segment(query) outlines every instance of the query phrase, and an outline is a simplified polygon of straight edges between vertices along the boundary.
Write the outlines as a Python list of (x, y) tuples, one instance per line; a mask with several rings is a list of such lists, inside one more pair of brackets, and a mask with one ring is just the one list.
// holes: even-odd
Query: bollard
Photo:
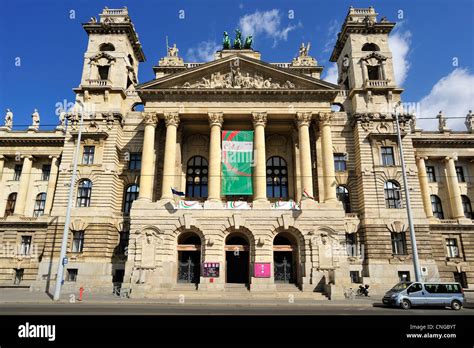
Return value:
[(82, 286), (79, 290), (79, 296), (78, 301), (82, 301), (84, 290), (84, 289)]

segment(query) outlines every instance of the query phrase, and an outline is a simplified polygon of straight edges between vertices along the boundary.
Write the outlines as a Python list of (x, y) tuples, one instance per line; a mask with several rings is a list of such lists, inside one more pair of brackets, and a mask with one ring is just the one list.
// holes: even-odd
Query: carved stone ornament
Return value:
[(296, 117), (296, 119), (298, 127), (303, 126), (309, 126), (311, 122), (312, 118), (312, 112), (297, 112)]
[(171, 126), (169, 125), (178, 127), (180, 121), (178, 112), (168, 112), (164, 114), (164, 116), (166, 127)]
[(267, 122), (267, 113), (265, 112), (256, 112), (252, 113), (254, 127), (261, 126), (265, 127)]
[(325, 125), (329, 124), (333, 117), (333, 114), (331, 113), (319, 113), (319, 120), (321, 123), (321, 125)]
[(147, 125), (156, 125), (158, 121), (158, 118), (156, 113), (154, 112), (143, 112), (142, 114), (144, 122)]
[(209, 122), (210, 126), (212, 126), (216, 125), (220, 127), (222, 127), (223, 121), (224, 121), (223, 114), (222, 112), (212, 112), (208, 113)]
[(470, 109), (469, 112), (466, 116), (465, 123), (466, 126), (468, 131), (472, 133), (474, 133), (474, 115)]

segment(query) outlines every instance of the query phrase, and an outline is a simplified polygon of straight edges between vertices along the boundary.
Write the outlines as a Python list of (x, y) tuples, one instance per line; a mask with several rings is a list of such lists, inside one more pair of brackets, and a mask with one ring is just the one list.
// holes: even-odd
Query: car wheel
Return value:
[(411, 302), (408, 300), (405, 299), (401, 301), (401, 307), (406, 310), (411, 308)]
[(460, 310), (462, 307), (462, 305), (460, 301), (454, 300), (453, 300), (451, 304), (451, 308), (454, 310)]

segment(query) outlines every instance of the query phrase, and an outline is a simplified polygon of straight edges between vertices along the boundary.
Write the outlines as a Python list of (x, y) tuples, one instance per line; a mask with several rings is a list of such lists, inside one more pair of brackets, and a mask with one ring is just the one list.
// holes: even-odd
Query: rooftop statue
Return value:
[(34, 109), (34, 111), (32, 115), (32, 124), (31, 128), (36, 129), (36, 130), (39, 129), (40, 120), (40, 116), (38, 110), (36, 109)]
[(245, 41), (244, 46), (243, 48), (246, 49), (252, 49), (253, 37), (254, 36), (251, 35), (247, 36), (247, 37)]
[(239, 29), (236, 29), (235, 32), (236, 32), (236, 36), (234, 40), (233, 49), (242, 49), (242, 46), (241, 33)]
[(13, 125), (13, 114), (10, 109), (6, 109), (5, 122), (5, 127), (9, 129), (11, 129)]
[(174, 43), (172, 47), (168, 47), (168, 56), (171, 57), (178, 57), (178, 54), (179, 50), (176, 45), (177, 44), (175, 44)]
[(223, 49), (228, 49), (232, 48), (229, 46), (231, 46), (230, 39), (227, 32), (225, 31), (224, 30), (223, 45)]
[(304, 43), (301, 43), (301, 45), (299, 51), (299, 56), (302, 57), (307, 57), (309, 53), (310, 45), (309, 41), (306, 47)]

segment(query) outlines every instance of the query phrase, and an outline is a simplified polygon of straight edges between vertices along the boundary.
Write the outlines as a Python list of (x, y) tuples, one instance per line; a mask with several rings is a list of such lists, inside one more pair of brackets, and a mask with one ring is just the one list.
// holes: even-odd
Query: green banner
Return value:
[(222, 133), (222, 195), (249, 195), (253, 194), (252, 185), (253, 142), (254, 131), (234, 131), (224, 130)]

